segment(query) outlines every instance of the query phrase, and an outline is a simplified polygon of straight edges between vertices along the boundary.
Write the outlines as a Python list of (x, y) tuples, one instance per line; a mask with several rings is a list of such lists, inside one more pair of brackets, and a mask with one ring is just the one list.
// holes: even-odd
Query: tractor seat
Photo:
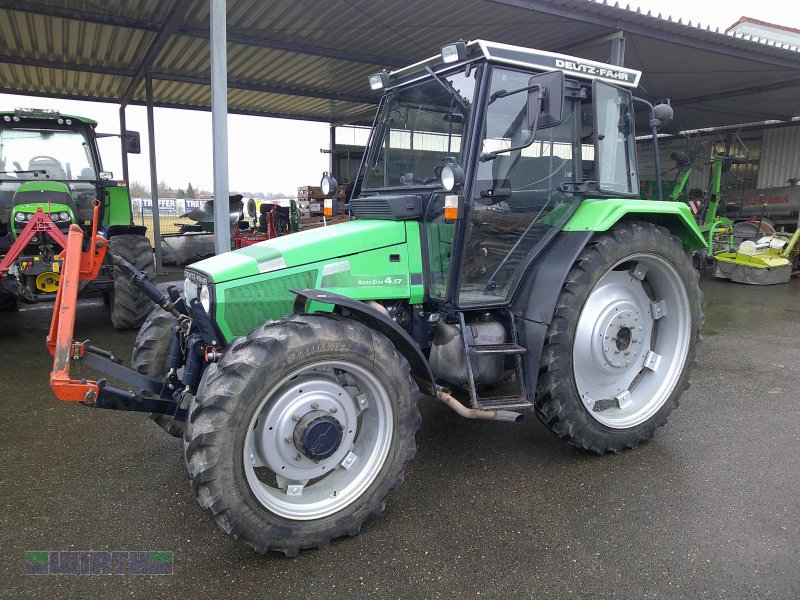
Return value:
[(54, 158), (46, 157), (36, 157), (29, 162), (28, 171), (43, 170), (50, 179), (63, 180), (67, 178), (66, 173), (60, 162)]

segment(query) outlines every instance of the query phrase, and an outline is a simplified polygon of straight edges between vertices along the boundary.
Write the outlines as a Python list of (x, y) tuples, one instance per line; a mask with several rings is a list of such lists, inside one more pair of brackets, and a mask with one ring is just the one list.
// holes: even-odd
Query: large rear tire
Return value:
[(568, 275), (558, 300), (554, 317), (549, 327), (541, 360), (535, 412), (552, 432), (572, 445), (599, 454), (633, 448), (652, 437), (678, 404), (679, 396), (687, 387), (703, 321), (702, 296), (698, 283), (699, 277), (679, 240), (664, 228), (647, 222), (620, 222), (610, 231), (599, 235), (583, 250)]
[[(114, 288), (110, 295), (110, 308), (112, 325), (116, 330), (135, 329), (141, 326), (153, 308), (153, 302), (137, 288), (119, 270), (115, 270), (113, 275), (114, 283)], [(112, 236), (109, 242), (111, 250), (132, 264), (137, 269), (146, 273), (149, 279), (153, 280), (155, 276), (155, 271), (152, 248), (148, 239), (144, 235), (124, 234)]]
[(233, 538), (242, 540), (261, 554), (273, 549), (294, 557), (302, 548), (325, 548), (335, 537), (357, 535), (364, 520), (383, 511), (388, 493), (402, 485), (404, 466), (415, 454), (414, 436), (421, 419), (416, 404), (418, 390), (410, 375), (409, 364), (386, 337), (353, 320), (331, 315), (303, 315), (268, 324), (233, 343), (219, 363), (208, 368), (190, 405), (184, 444), (187, 471), (199, 504), (209, 512), (219, 527)]
[[(161, 381), (165, 379), (168, 373), (167, 365), (169, 349), (172, 339), (172, 327), (176, 322), (176, 318), (159, 307), (155, 307), (148, 316), (137, 335), (131, 359), (131, 365), (134, 370), (152, 379)], [(172, 415), (149, 413), (149, 418), (156, 422), (164, 431), (175, 437), (183, 437), (185, 423), (174, 419)]]

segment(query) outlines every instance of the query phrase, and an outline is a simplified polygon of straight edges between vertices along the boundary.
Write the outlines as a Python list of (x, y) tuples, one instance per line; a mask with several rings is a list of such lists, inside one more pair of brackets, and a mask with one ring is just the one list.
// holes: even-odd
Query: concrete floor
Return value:
[[(180, 441), (166, 436), (143, 415), (89, 409), (55, 401), (48, 387), (49, 357), (43, 343), (50, 311), (38, 308), (0, 317), (0, 408), (0, 596), (12, 598), (166, 597), (217, 598), (340, 598), (358, 596), (385, 598), (800, 598), (800, 402), (800, 280), (767, 289), (705, 279), (706, 307), (705, 342), (682, 406), (651, 443), (617, 456), (597, 457), (574, 451), (550, 435), (534, 418), (520, 424), (464, 421), (441, 406), (425, 404), (416, 459), (408, 466), (405, 486), (390, 497), (384, 517), (368, 522), (359, 537), (336, 541), (325, 551), (306, 551), (292, 561), (280, 555), (260, 556), (221, 533), (199, 508), (185, 478)], [(25, 575), (25, 552), (47, 550), (174, 551), (174, 576)], [(80, 310), (76, 335), (127, 357), (136, 334), (112, 332), (103, 304), (89, 299)]]

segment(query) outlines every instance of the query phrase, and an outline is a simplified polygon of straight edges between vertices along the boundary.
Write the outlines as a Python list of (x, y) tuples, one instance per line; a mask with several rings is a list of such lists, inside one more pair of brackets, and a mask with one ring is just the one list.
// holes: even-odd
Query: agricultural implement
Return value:
[[(174, 286), (163, 293), (94, 233), (85, 252), (80, 228), (70, 227), (62, 284), (47, 345), (55, 356), (51, 384), (57, 397), (96, 407), (148, 412), (169, 433), (183, 437), (186, 469), (198, 502), (224, 531), (262, 553), (273, 549), (291, 556), (306, 547), (326, 547), (335, 537), (357, 535), (365, 518), (383, 512), (387, 495), (402, 483), (405, 464), (414, 456), (420, 391), (467, 418), (517, 422), (531, 412), (568, 444), (599, 454), (638, 447), (663, 426), (687, 386), (703, 319), (697, 273), (689, 255), (706, 244), (686, 204), (638, 200), (634, 97), (639, 71), (525, 48), (479, 41), (444, 46), (440, 55), (392, 73), (382, 72), (370, 78), (371, 88), (384, 91), (355, 185), (346, 207), (355, 220), (265, 241), (188, 266), (182, 294)], [(157, 304), (137, 336), (130, 370), (107, 351), (76, 341), (73, 329), (78, 286), (93, 276), (104, 253), (121, 273)], [(129, 390), (70, 377), (71, 364), (81, 363), (125, 383)], [(326, 214), (337, 214), (336, 180), (326, 174), (322, 182)], [(641, 101), (653, 130), (672, 111)]]
[[(106, 135), (95, 132), (96, 123), (91, 120), (42, 109), (18, 109), (13, 112), (0, 112), (0, 309), (15, 309), (19, 301), (33, 303), (54, 297), (59, 286), (64, 265), (61, 255), (65, 247), (67, 230), (74, 224), (88, 234), (94, 228), (108, 238), (116, 253), (152, 275), (154, 271), (151, 247), (144, 228), (132, 224), (129, 193), (125, 183), (112, 180), (112, 173), (103, 172), (96, 138)], [(137, 328), (143, 323), (150, 309), (149, 301), (109, 264), (101, 265), (94, 277), (81, 285), (81, 292), (101, 292), (109, 305), (112, 324), (117, 329)], [(132, 152), (138, 151), (138, 133), (124, 132), (125, 147)], [(93, 208), (94, 199), (100, 199), (98, 211)]]

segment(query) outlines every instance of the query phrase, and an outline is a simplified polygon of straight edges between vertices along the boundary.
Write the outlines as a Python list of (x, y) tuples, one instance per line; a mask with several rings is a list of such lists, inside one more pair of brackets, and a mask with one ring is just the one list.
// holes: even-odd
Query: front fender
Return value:
[(375, 330), (386, 336), (405, 357), (409, 362), (413, 374), (423, 379), (428, 380), (435, 390), (435, 378), (427, 359), (411, 336), (394, 321), (365, 303), (348, 297), (320, 290), (310, 289), (298, 290), (294, 289), (289, 291), (297, 295), (294, 306), (294, 313), (304, 312), (308, 301), (337, 306), (345, 309), (355, 318)]
[(687, 205), (681, 202), (640, 200), (612, 199), (584, 200), (563, 228), (564, 231), (587, 231), (602, 232), (608, 230), (621, 219), (634, 217), (638, 220), (647, 221), (666, 227), (670, 232), (681, 240), (685, 248), (690, 251), (706, 248), (707, 244)]

